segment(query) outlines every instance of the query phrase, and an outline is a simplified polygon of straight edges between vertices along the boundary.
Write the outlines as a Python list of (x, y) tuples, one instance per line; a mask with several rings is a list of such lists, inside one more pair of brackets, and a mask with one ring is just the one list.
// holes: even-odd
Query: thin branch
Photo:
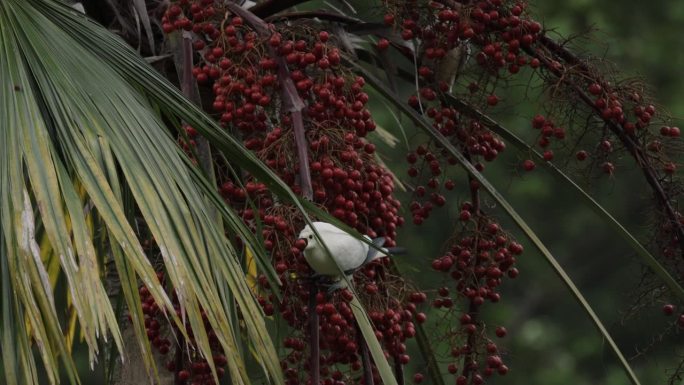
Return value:
[(274, 22), (286, 20), (308, 19), (312, 19), (316, 18), (325, 21), (342, 23), (352, 25), (363, 24), (364, 22), (360, 19), (337, 13), (322, 11), (304, 11), (300, 12), (293, 12), (278, 14), (263, 19), (268, 22)]
[(398, 385), (403, 385), (405, 384), (404, 373), (404, 368), (402, 364), (397, 356), (395, 356), (394, 359), (394, 364), (395, 376), (397, 379)]
[[(180, 41), (181, 66), (180, 70), (181, 84), (181, 90), (184, 95), (195, 104), (201, 107), (201, 99), (192, 73), (193, 65), (193, 57), (192, 38), (189, 33), (183, 32)], [(201, 167), (208, 177), (213, 176), (213, 161), (211, 153), (211, 149), (208, 141), (205, 137), (201, 136), (196, 139), (198, 160)]]
[(287, 9), (309, 1), (310, 0), (268, 0), (253, 7), (249, 9), (250, 12), (257, 16), (261, 18), (266, 18)]
[[(473, 212), (477, 220), (476, 225), (475, 234), (480, 234), (482, 214), (480, 202), (479, 187), (475, 178), (469, 174), (468, 177), (470, 189)], [(473, 355), (475, 351), (477, 343), (475, 333), (469, 333), (467, 339), (467, 349), (463, 358), (463, 369), (462, 376), (468, 378), (472, 369)], [(472, 324), (476, 324), (479, 311), (479, 306), (470, 300), (468, 309), (468, 313)], [(476, 236), (474, 243), (475, 247), (473, 255), (479, 255), (479, 242)], [(463, 153), (466, 160), (472, 164), (472, 160), (469, 152), (466, 149)], [(477, 263), (477, 258), (473, 258), (473, 269)], [(479, 278), (475, 278), (475, 284), (479, 287)]]

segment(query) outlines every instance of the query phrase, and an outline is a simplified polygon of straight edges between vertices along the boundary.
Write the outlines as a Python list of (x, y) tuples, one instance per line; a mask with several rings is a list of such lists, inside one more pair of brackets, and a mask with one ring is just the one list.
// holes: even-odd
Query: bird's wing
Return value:
[(325, 234), (323, 236), (328, 246), (333, 257), (336, 261), (342, 271), (346, 271), (351, 269), (355, 269), (362, 265), (367, 254), (368, 245), (344, 232), (343, 233)]
[[(375, 259), (386, 255), (379, 250), (370, 246), (363, 264), (369, 263)], [(379, 237), (372, 240), (373, 245), (377, 247), (382, 249), (382, 247), (386, 241), (386, 237)]]

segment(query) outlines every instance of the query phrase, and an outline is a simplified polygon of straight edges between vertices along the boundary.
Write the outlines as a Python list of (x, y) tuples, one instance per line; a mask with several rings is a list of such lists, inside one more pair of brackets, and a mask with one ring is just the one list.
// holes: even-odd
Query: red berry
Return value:
[(522, 165), (524, 170), (527, 171), (531, 171), (535, 169), (536, 166), (533, 160), (528, 159), (524, 161)]
[(507, 332), (506, 328), (502, 326), (500, 326), (496, 328), (495, 332), (497, 336), (497, 337), (502, 338), (505, 336), (506, 336)]
[(543, 127), (546, 122), (546, 120), (544, 116), (542, 115), (537, 115), (533, 118), (532, 123), (533, 128), (540, 129)]
[(611, 162), (604, 162), (601, 166), (602, 169), (604, 173), (611, 175), (614, 173), (615, 167)]
[(413, 382), (417, 384), (423, 382), (424, 378), (423, 374), (419, 373), (416, 373), (413, 378)]
[(586, 160), (588, 158), (588, 154), (585, 150), (581, 150), (577, 152), (576, 155), (577, 160), (582, 161)]
[(590, 85), (588, 89), (591, 94), (594, 95), (598, 95), (601, 93), (602, 89), (602, 88), (599, 84), (595, 83), (594, 83)]
[(178, 380), (184, 381), (190, 378), (190, 372), (187, 370), (182, 370), (177, 373)]
[(671, 127), (667, 126), (662, 126), (660, 130), (661, 135), (664, 136), (670, 136), (671, 131)]
[(382, 38), (378, 41), (377, 46), (377, 48), (382, 51), (388, 48), (390, 44), (389, 40), (385, 39), (386, 38)]
[(670, 304), (667, 304), (663, 306), (662, 310), (665, 315), (669, 316), (673, 314), (675, 309), (674, 305)]
[(395, 20), (395, 16), (392, 14), (386, 14), (384, 17), (384, 23), (389, 26), (389, 25), (393, 25)]
[(676, 164), (675, 164), (672, 162), (666, 162), (663, 166), (663, 170), (665, 173), (670, 175), (675, 173), (676, 171)]
[(487, 98), (487, 104), (490, 106), (494, 106), (498, 104), (499, 100), (498, 96), (494, 95), (489, 95)]

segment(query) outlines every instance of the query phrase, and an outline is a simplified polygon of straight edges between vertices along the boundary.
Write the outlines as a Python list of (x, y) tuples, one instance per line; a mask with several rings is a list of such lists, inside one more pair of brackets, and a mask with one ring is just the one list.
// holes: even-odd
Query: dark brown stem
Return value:
[(310, 369), (311, 385), (320, 385), (320, 359), (319, 336), (319, 318), (316, 309), (317, 302), (316, 299), (318, 292), (318, 286), (316, 282), (312, 280), (310, 287), (309, 302), (308, 306), (310, 334), (309, 338), (310, 352)]
[[(278, 75), (281, 87), (281, 92), (284, 110), (290, 112), (292, 121), (299, 164), (300, 183), (302, 190), (302, 195), (309, 200), (313, 200), (313, 190), (308, 155), (308, 145), (306, 139), (302, 112), (306, 105), (299, 95), (295, 85), (291, 77), (286, 61), (274, 51), (276, 50), (269, 46), (270, 56), (278, 62), (279, 71)], [(225, 4), (229, 10), (235, 14), (241, 17), (257, 31), (261, 36), (269, 36), (271, 32), (266, 22), (258, 17), (253, 13), (243, 9), (236, 4), (232, 3)]]
[[(190, 35), (183, 32), (180, 39), (181, 65), (181, 90), (184, 95), (195, 104), (201, 107), (201, 101), (192, 72), (193, 66), (193, 56), (192, 39)], [(213, 175), (213, 161), (210, 146), (207, 139), (201, 136), (196, 139), (198, 161), (203, 171), (209, 176)]]
[(398, 385), (403, 385), (405, 384), (404, 373), (404, 368), (400, 361), (398, 357), (394, 356), (394, 367), (395, 375), (397, 382)]
[(256, 5), (248, 10), (261, 18), (266, 18), (287, 9), (309, 1), (310, 0), (269, 0)]
[[(462, 375), (467, 378), (470, 374), (472, 367), (473, 358), (472, 357), (475, 350), (476, 338), (475, 333), (468, 335), (467, 342), (467, 351), (465, 352), (463, 360)], [(471, 318), (471, 323), (476, 323), (477, 321), (478, 308), (471, 300), (468, 310), (468, 314)]]
[(174, 371), (175, 369), (174, 378), (174, 385), (183, 385), (186, 381), (179, 379), (179, 373), (182, 369), (184, 349), (183, 348), (183, 342), (178, 339), (176, 347), (176, 353), (174, 357), (174, 366), (175, 364)]
[[(470, 173), (468, 177), (471, 196), (471, 201), (473, 208), (473, 214), (476, 221), (476, 228), (475, 233), (479, 235), (480, 227), (480, 217), (481, 211), (480, 206), (479, 187), (475, 187), (477, 182), (477, 181)], [(475, 352), (476, 338), (476, 333), (468, 334), (467, 341), (468, 348), (463, 357), (462, 375), (467, 378), (470, 374), (471, 370), (472, 357)], [(471, 323), (476, 325), (479, 307), (470, 299), (468, 310), (468, 314), (471, 319)], [(464, 157), (472, 164), (471, 155), (466, 151), (463, 152)], [(473, 254), (474, 256), (478, 256), (478, 239), (476, 238), (474, 243), (476, 248)], [(477, 257), (473, 259), (473, 269), (477, 261)]]
[(274, 22), (286, 20), (309, 19), (315, 18), (331, 22), (335, 22), (353, 25), (356, 24), (363, 24), (362, 20), (337, 13), (322, 11), (305, 11), (301, 12), (292, 12), (274, 15), (263, 19), (268, 22)]
[[(680, 221), (677, 213), (659, 180), (657, 172), (633, 136), (627, 133), (622, 126), (610, 119), (602, 119), (608, 128), (617, 136), (641, 168), (647, 182), (651, 186), (657, 201), (663, 209), (671, 224), (675, 228), (681, 252), (684, 256), (684, 226)], [(595, 105), (590, 96), (585, 93), (581, 88), (564, 77), (562, 71), (553, 67), (547, 58), (538, 51), (529, 47), (525, 49), (528, 54), (537, 58), (556, 76), (573, 89), (583, 102), (595, 112), (597, 116), (601, 116), (601, 110)], [(592, 69), (571, 52), (548, 37), (542, 36), (537, 42), (564, 61), (590, 75)]]
[(369, 352), (368, 347), (360, 329), (357, 324), (356, 332), (357, 338), (357, 342), (361, 350), (362, 368), (363, 366), (364, 385), (374, 385), (372, 366), (371, 360)]

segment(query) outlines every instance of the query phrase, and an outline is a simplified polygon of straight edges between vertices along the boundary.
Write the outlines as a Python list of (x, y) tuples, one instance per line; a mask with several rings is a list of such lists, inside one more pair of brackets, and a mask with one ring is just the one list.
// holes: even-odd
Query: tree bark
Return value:
[(164, 358), (169, 359), (154, 352), (155, 362), (157, 366), (159, 378), (159, 382), (149, 375), (145, 367), (143, 358), (133, 328), (124, 323), (122, 331), (123, 345), (125, 347), (124, 354), (124, 361), (122, 362), (120, 358), (117, 360), (112, 380), (112, 384), (117, 385), (142, 385), (146, 384), (165, 385), (174, 385), (174, 374), (170, 372), (165, 368)]

